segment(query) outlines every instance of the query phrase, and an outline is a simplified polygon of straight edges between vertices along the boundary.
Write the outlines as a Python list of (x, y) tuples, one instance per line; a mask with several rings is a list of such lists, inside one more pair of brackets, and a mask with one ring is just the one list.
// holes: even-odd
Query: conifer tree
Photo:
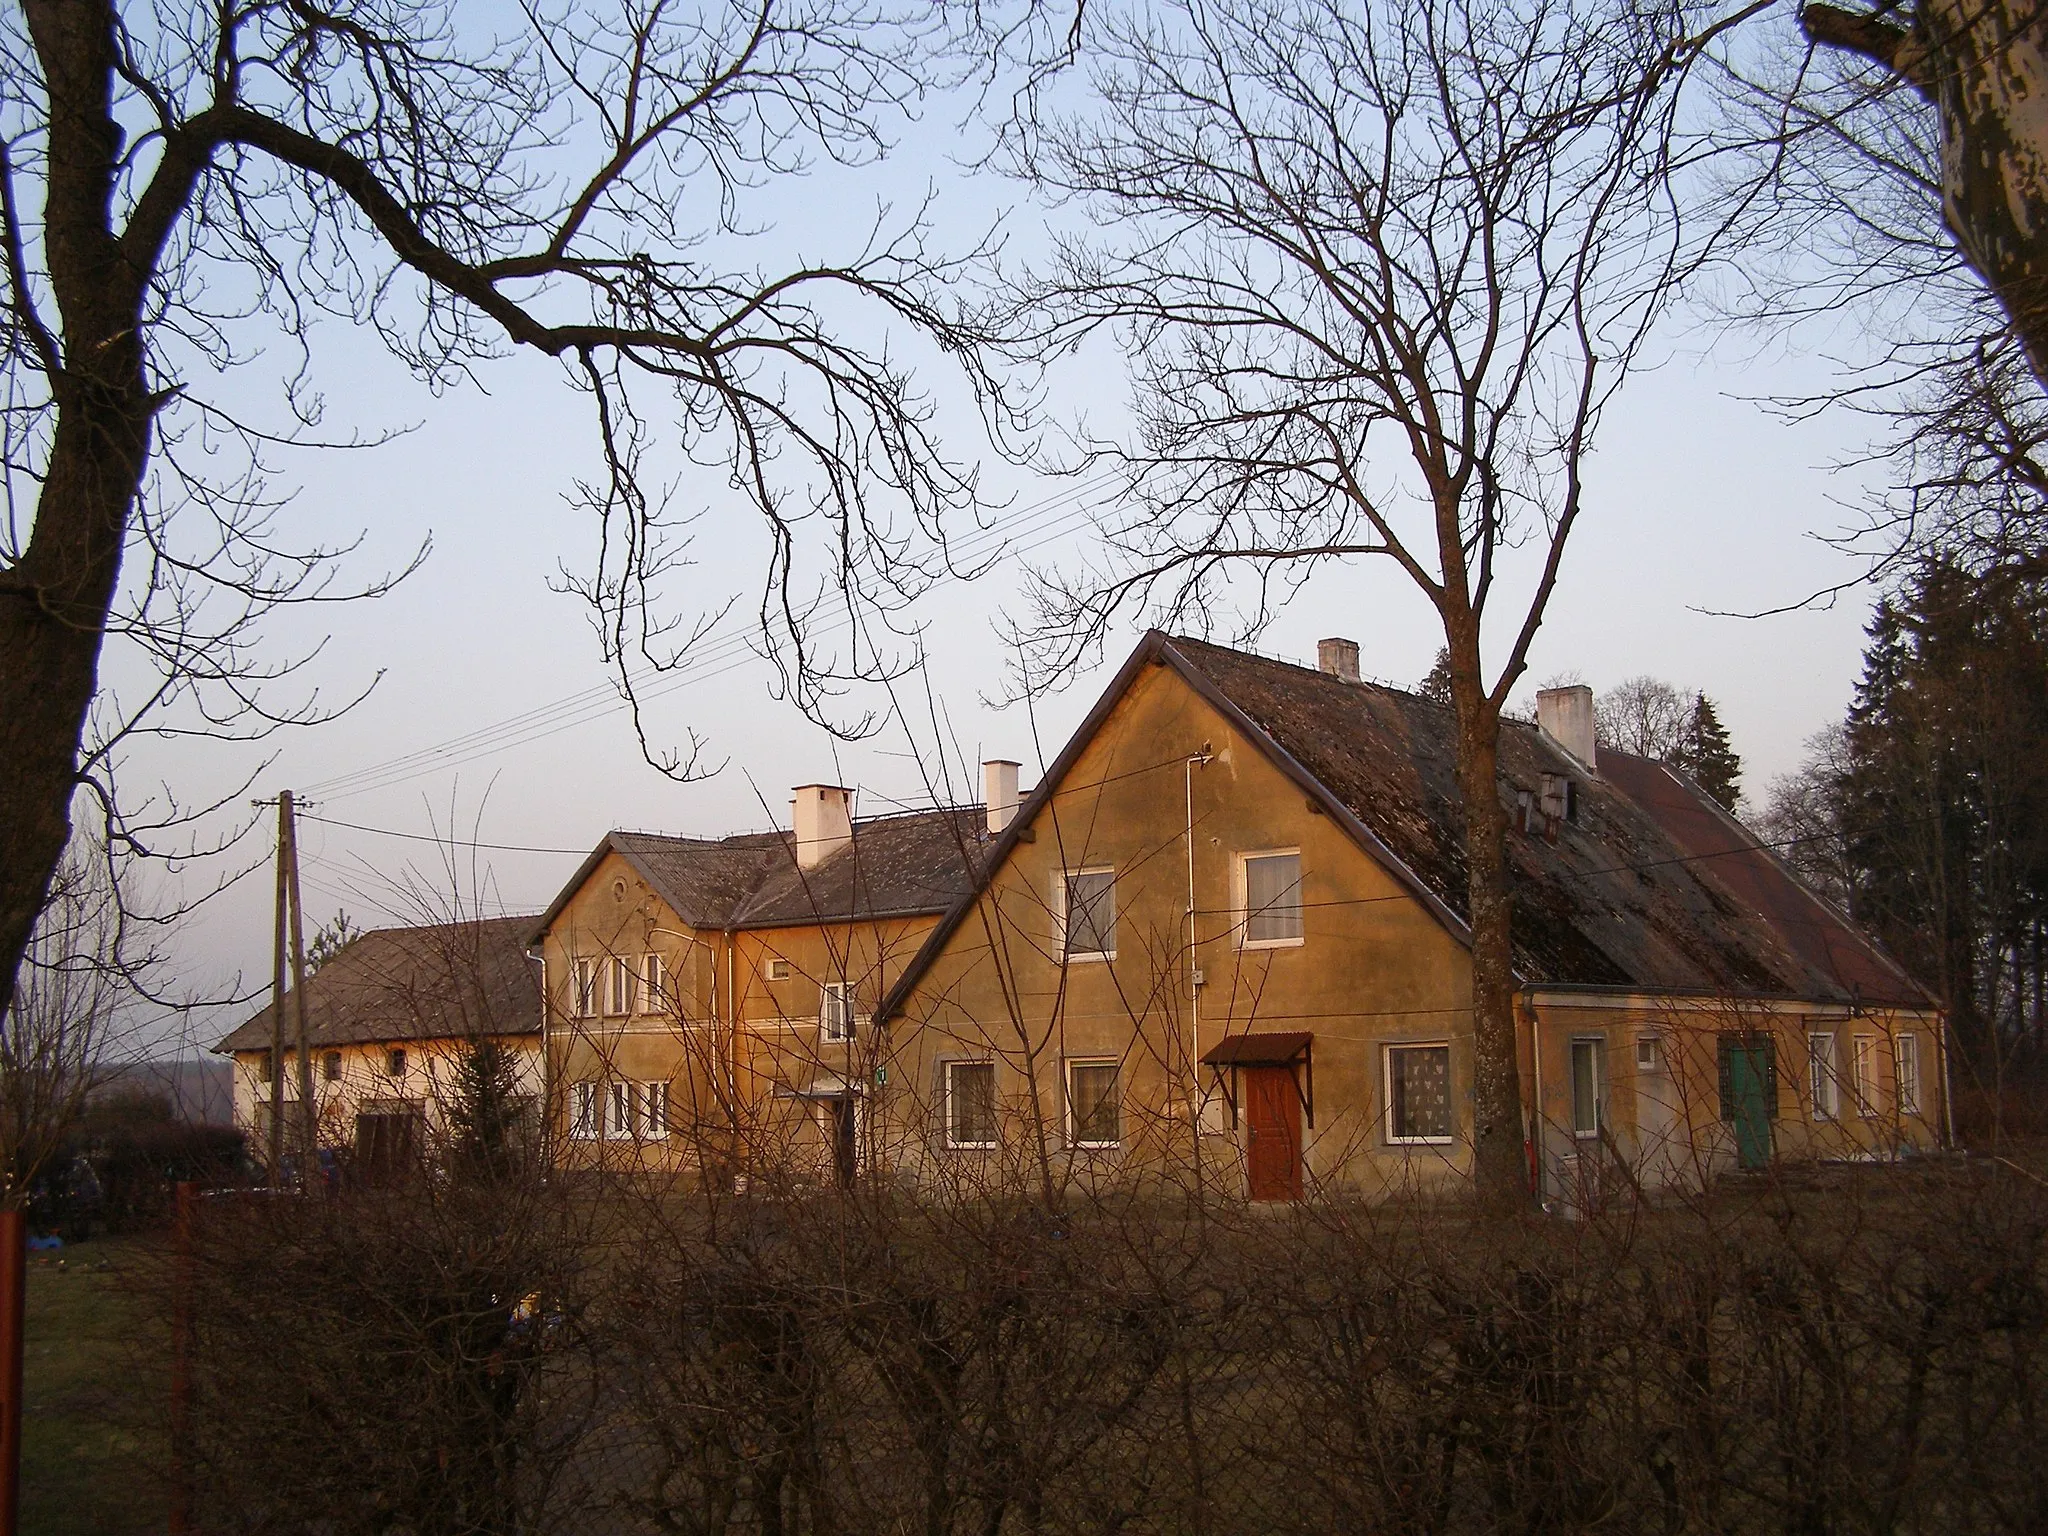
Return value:
[(1447, 707), (1453, 705), (1449, 649), (1447, 645), (1440, 647), (1429, 671), (1418, 685), (1417, 692), (1422, 696)]
[(1698, 692), (1682, 732), (1676, 762), (1707, 794), (1732, 813), (1740, 800), (1741, 759), (1735, 751), (1711, 701), (1703, 692)]

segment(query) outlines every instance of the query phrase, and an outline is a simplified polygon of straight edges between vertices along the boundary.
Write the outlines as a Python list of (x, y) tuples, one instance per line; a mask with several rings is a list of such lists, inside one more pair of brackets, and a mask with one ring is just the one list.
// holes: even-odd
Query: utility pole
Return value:
[(292, 791), (284, 790), (280, 796), (281, 836), (280, 860), (288, 875), (290, 915), (290, 952), (301, 1113), (301, 1180), (309, 1186), (317, 1175), (317, 1118), (313, 1095), (305, 984), (306, 980), (299, 867)]
[(267, 1137), (268, 1183), (274, 1189), (281, 1183), (284, 1122), (283, 1106), (287, 920), (289, 895), (285, 850), (292, 820), (289, 795), (281, 795), (278, 801), (279, 817), (275, 913), (272, 1024), (269, 1063), (270, 1112)]

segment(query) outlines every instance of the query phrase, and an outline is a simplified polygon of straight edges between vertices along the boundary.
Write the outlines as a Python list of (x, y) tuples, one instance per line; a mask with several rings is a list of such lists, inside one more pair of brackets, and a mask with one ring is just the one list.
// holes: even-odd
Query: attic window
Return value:
[(403, 1049), (392, 1049), (388, 1051), (386, 1065), (387, 1075), (392, 1078), (401, 1078), (407, 1073), (407, 1052)]
[(1540, 811), (1548, 822), (1562, 821), (1576, 824), (1579, 819), (1579, 785), (1566, 774), (1544, 773), (1541, 782)]

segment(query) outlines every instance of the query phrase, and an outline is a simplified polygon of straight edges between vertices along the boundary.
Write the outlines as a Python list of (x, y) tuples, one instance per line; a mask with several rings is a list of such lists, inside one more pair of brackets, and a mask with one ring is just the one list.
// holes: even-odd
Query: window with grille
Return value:
[(1119, 1068), (1116, 1062), (1076, 1062), (1068, 1063), (1067, 1076), (1070, 1145), (1081, 1148), (1112, 1148), (1121, 1144), (1120, 1121)]
[(822, 1039), (828, 1042), (844, 1042), (852, 1039), (854, 1018), (852, 989), (850, 983), (826, 983), (821, 990), (820, 1025)]
[(945, 1068), (945, 1124), (947, 1145), (954, 1148), (987, 1148), (996, 1146), (995, 1088), (995, 1068), (992, 1062), (949, 1062)]
[(1303, 933), (1300, 854), (1296, 851), (1246, 855), (1242, 858), (1245, 899), (1245, 944), (1249, 945), (1300, 943)]
[(1063, 901), (1064, 951), (1069, 958), (1113, 958), (1115, 953), (1116, 904), (1114, 870), (1107, 868), (1070, 871), (1064, 875)]
[(1385, 1054), (1387, 1089), (1387, 1137), (1391, 1142), (1413, 1144), (1447, 1143), (1453, 1139), (1454, 1127), (1450, 1090), (1450, 1051), (1448, 1043), (1387, 1046)]

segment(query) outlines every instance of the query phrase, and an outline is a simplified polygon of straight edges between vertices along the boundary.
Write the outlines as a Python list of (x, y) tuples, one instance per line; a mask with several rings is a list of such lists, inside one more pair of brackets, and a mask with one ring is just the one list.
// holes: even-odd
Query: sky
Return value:
[[(1018, 470), (989, 451), (957, 381), (937, 367), (927, 375), (951, 452), (984, 465), (992, 517), (1009, 549), (980, 580), (941, 583), (904, 617), (919, 626), (927, 667), (902, 690), (913, 725), (839, 742), (776, 695), (774, 669), (750, 651), (745, 621), (761, 570), (758, 528), (711, 478), (683, 484), (703, 512), (673, 606), (682, 619), (742, 597), (689, 669), (645, 692), (647, 733), (656, 749), (703, 738), (706, 776), (681, 784), (649, 767), (611, 684), (584, 606), (557, 588), (593, 557), (594, 527), (569, 496), (593, 459), (587, 407), (552, 362), (522, 356), (487, 362), (471, 383), (437, 393), (411, 380), (370, 335), (324, 329), (317, 374), (332, 420), (366, 432), (407, 429), (382, 447), (299, 457), (299, 491), (279, 523), (299, 536), (364, 540), (345, 568), (361, 579), (401, 565), (426, 536), (432, 553), (387, 596), (284, 613), (268, 627), (274, 654), (319, 653), (292, 683), (328, 702), (369, 694), (337, 719), (253, 745), (145, 741), (122, 768), (129, 786), (158, 785), (190, 802), (227, 795), (253, 773), (242, 802), (289, 787), (306, 798), (301, 859), (309, 927), (344, 909), (361, 928), (447, 911), (538, 912), (609, 828), (714, 836), (784, 822), (791, 787), (821, 780), (856, 785), (864, 813), (928, 802), (941, 760), (959, 799), (975, 797), (982, 757), (1021, 759), (1027, 785), (1081, 717), (1139, 633), (1127, 628), (1092, 673), (1027, 705), (1002, 703), (1009, 679), (1003, 620), (1018, 611), (1023, 561), (1082, 557), (1103, 491)], [(1826, 387), (1838, 374), (1800, 338), (1727, 332), (1689, 311), (1660, 337), (1659, 364), (1633, 378), (1606, 422), (1589, 469), (1587, 507), (1532, 657), (1531, 682), (1575, 672), (1597, 690), (1643, 673), (1712, 695), (1742, 761), (1751, 806), (1800, 759), (1803, 739), (1842, 714), (1855, 684), (1870, 592), (1759, 619), (1725, 616), (1781, 607), (1854, 576), (1859, 565), (1823, 540), (1854, 519), (1864, 427), (1850, 419), (1786, 423), (1757, 400)], [(255, 1006), (226, 1000), (261, 987), (271, 964), (270, 822), (237, 802), (212, 823), (249, 827), (226, 856), (156, 874), (147, 893), (169, 905), (241, 871), (179, 924), (170, 947), (179, 987), (216, 1004), (181, 1018), (173, 1044), (203, 1049)], [(947, 124), (934, 118), (879, 172), (818, 175), (771, 207), (768, 224), (798, 241), (824, 241), (886, 200), (940, 186), (942, 230), (968, 230), (1001, 213), (1021, 252), (1042, 244), (1047, 215), (947, 159)], [(1367, 675), (1408, 686), (1424, 675), (1441, 640), (1434, 612), (1391, 566), (1326, 571), (1287, 607), (1258, 643), (1268, 653), (1312, 663), (1320, 636), (1356, 638)], [(1054, 407), (1113, 423), (1122, 409), (1122, 379), (1099, 357), (1055, 379)], [(891, 700), (874, 692), (847, 699), (847, 712), (888, 711)], [(261, 371), (222, 387), (261, 393)]]

